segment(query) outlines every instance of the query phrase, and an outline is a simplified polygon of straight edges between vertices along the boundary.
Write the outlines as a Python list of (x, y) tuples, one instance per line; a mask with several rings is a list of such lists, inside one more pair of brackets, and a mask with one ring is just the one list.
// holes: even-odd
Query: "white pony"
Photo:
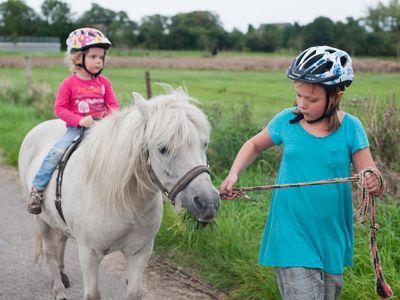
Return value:
[[(116, 112), (94, 125), (87, 133), (81, 144), (71, 157), (64, 171), (62, 190), (62, 209), (66, 222), (62, 220), (54, 204), (56, 183), (54, 175), (46, 191), (41, 214), (35, 217), (37, 228), (37, 258), (43, 256), (43, 248), (52, 275), (55, 300), (67, 299), (65, 289), (69, 284), (68, 277), (63, 273), (65, 244), (68, 232), (78, 242), (79, 256), (83, 277), (84, 299), (100, 299), (97, 279), (100, 260), (108, 253), (119, 250), (125, 254), (127, 261), (127, 299), (142, 299), (141, 285), (144, 269), (151, 255), (154, 239), (160, 225), (162, 216), (162, 198), (160, 189), (170, 196), (177, 207), (186, 207), (198, 221), (209, 223), (214, 219), (219, 207), (220, 197), (218, 192), (211, 182), (207, 167), (206, 148), (209, 138), (210, 127), (205, 114), (192, 103), (192, 99), (180, 88), (168, 94), (155, 97), (147, 101), (138, 94), (134, 93), (135, 106)], [(19, 172), (24, 191), (28, 196), (31, 186), (31, 181), (43, 158), (50, 148), (65, 132), (65, 124), (58, 120), (50, 120), (39, 125), (30, 131), (23, 141), (19, 156)]]

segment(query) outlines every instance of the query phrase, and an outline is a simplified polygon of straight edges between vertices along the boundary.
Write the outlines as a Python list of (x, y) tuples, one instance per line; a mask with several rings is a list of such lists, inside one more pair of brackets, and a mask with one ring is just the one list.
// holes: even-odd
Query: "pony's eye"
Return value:
[(162, 147), (158, 149), (161, 154), (166, 154), (168, 152), (168, 148), (165, 146)]
[(205, 142), (204, 144), (204, 148), (207, 148), (208, 144), (208, 142)]

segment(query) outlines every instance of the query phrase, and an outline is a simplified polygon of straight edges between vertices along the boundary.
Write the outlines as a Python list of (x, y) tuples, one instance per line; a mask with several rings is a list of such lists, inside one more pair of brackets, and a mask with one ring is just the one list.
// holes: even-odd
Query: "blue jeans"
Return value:
[(68, 127), (66, 132), (62, 138), (52, 147), (44, 159), (39, 169), (34, 178), (32, 183), (35, 188), (40, 191), (45, 190), (51, 178), (54, 171), (66, 150), (70, 146), (74, 140), (80, 136), (84, 132), (85, 128)]
[(327, 273), (320, 269), (306, 268), (299, 267), (283, 268), (277, 267), (277, 282), (283, 300), (338, 300), (342, 289), (342, 274), (336, 275)]

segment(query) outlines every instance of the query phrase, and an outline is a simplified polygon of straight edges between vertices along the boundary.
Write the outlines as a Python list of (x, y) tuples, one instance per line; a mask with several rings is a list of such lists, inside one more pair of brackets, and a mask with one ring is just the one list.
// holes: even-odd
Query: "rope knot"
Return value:
[(379, 229), (379, 224), (375, 223), (375, 224), (370, 226), (370, 229), (376, 231), (380, 230)]

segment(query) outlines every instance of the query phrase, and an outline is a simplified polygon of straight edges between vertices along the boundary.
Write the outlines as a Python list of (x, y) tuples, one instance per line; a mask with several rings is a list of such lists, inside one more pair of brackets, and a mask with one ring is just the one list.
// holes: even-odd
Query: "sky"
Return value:
[[(347, 17), (359, 18), (367, 15), (369, 7), (375, 8), (379, 2), (387, 5), (390, 0), (284, 0), (195, 0), (60, 0), (69, 4), (72, 12), (77, 13), (77, 16), (90, 9), (92, 3), (96, 3), (103, 7), (117, 12), (122, 10), (128, 13), (131, 20), (140, 23), (142, 17), (157, 14), (168, 16), (172, 16), (178, 13), (185, 13), (197, 10), (206, 10), (218, 14), (225, 30), (231, 31), (235, 28), (240, 30), (246, 33), (249, 23), (257, 28), (260, 24), (273, 23), (291, 23), (298, 22), (301, 26), (311, 22), (316, 18), (320, 16), (328, 17), (334, 21), (345, 21)], [(40, 13), (40, 7), (44, 0), (25, 0), (25, 3), (35, 10), (38, 13)]]

